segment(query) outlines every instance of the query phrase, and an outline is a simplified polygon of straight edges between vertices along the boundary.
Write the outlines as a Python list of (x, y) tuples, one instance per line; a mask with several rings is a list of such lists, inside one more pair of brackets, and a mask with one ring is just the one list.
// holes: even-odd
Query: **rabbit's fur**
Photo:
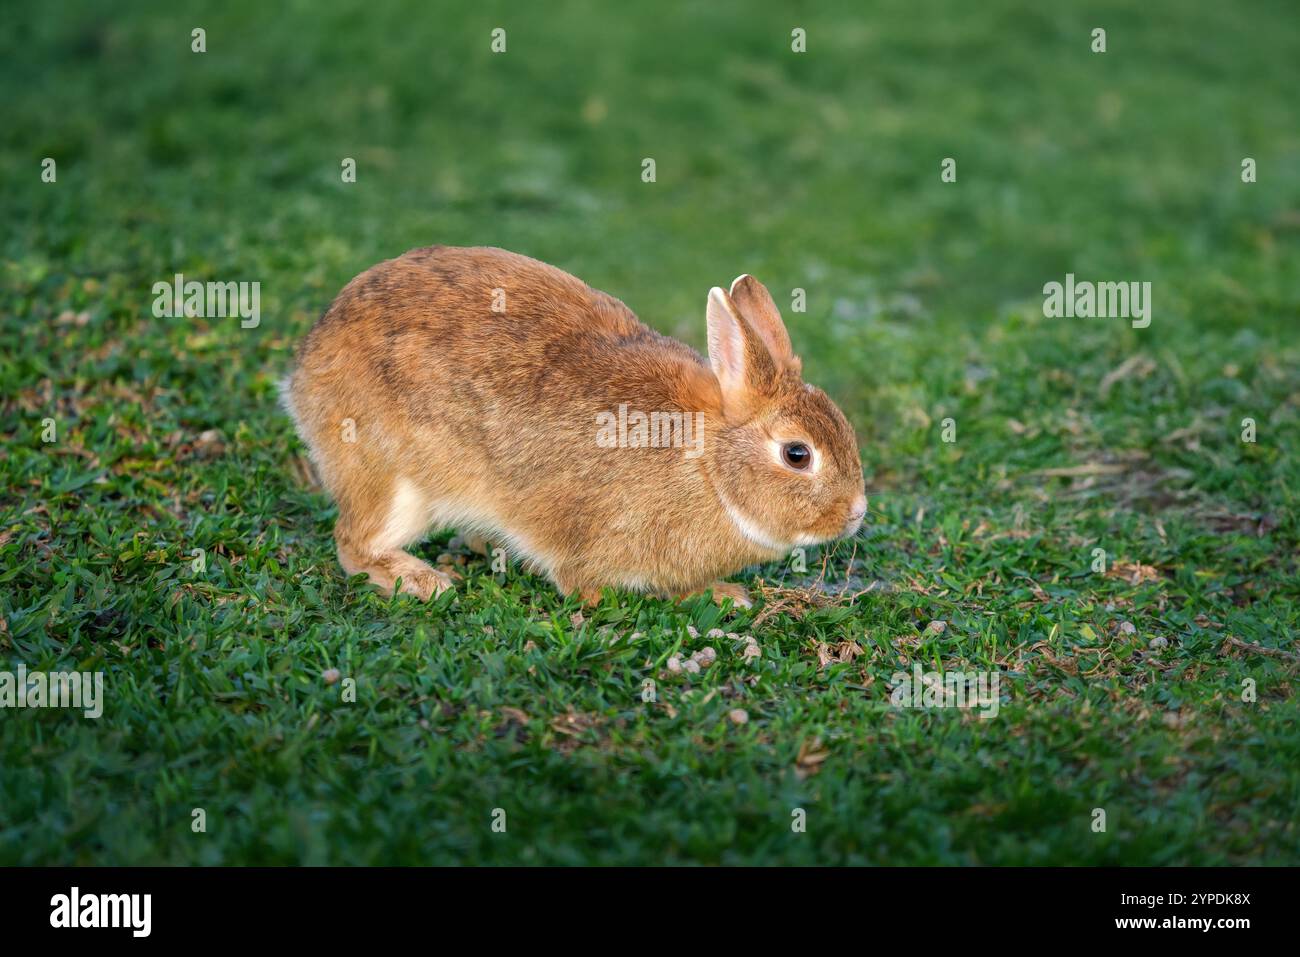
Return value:
[[(716, 580), (748, 565), (856, 531), (866, 508), (860, 459), (851, 426), (825, 394), (800, 380), (800, 364), (767, 289), (747, 275), (709, 293), (707, 315), (710, 360), (643, 325), (623, 303), (552, 266), (501, 249), (433, 246), (376, 265), (349, 282), (303, 342), (282, 393), (323, 483), (339, 505), (335, 534), (340, 562), (349, 575), (364, 573), (387, 593), (396, 587), (425, 599), (451, 586), (449, 577), (403, 550), (437, 528), (455, 528), (482, 551), (490, 542), (548, 577), (560, 591), (598, 600), (603, 586), (675, 596), (707, 589), (747, 606), (745, 590)], [(685, 447), (614, 447), (598, 442), (598, 430), (621, 406), (634, 411), (697, 414), (704, 427), (698, 454)], [(812, 463), (799, 472), (784, 460), (783, 443), (806, 442)]]

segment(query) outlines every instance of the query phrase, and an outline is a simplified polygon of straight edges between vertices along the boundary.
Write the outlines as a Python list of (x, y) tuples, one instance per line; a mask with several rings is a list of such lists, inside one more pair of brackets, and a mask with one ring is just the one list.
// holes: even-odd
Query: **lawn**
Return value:
[[(1300, 446), (1300, 28), (1287, 2), (1013, 3), (619, 4), (238, 3), (11, 3), (1, 37), (0, 436), (0, 670), (104, 672), (103, 716), (58, 709), (0, 709), (0, 864), (585, 864), (1300, 864), (1300, 718), (1296, 694)], [(622, 299), (650, 325), (703, 349), (706, 291), (750, 271), (773, 289), (809, 379), (838, 401), (858, 433), (872, 506), (856, 538), (744, 574), (757, 607), (741, 612), (611, 592), (590, 609), (513, 566), (500, 574), (438, 533), (418, 550), (430, 562), (450, 551), (464, 580), (436, 602), (384, 597), (336, 564), (330, 502), (314, 485), (274, 389), (301, 337), (348, 279), (376, 262), (429, 243), (502, 246), (555, 264)], [(155, 317), (153, 285), (186, 279), (260, 282), (260, 320)], [(1076, 279), (1151, 282), (1151, 319), (1045, 317), (1043, 286)], [(894, 674), (926, 671), (997, 673), (998, 710), (892, 707)], [(667, 661), (711, 645), (718, 660), (697, 674), (670, 674)]]

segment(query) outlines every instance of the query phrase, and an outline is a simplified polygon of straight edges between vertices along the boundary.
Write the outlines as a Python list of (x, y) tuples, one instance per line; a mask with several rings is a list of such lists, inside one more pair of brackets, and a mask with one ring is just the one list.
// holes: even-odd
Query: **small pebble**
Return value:
[(332, 668), (326, 670), (322, 673), (322, 677), (327, 685), (332, 685), (336, 683), (340, 680), (340, 670)]
[(1162, 649), (1168, 646), (1168, 640), (1160, 635), (1151, 639), (1149, 643), (1149, 648), (1157, 650)]
[(1136, 633), (1136, 628), (1132, 622), (1125, 620), (1121, 620), (1118, 626), (1118, 632), (1123, 635), (1132, 635)]
[(221, 432), (212, 428), (203, 432), (195, 439), (191, 447), (194, 454), (201, 458), (209, 459), (221, 456), (227, 449)]
[(749, 718), (747, 712), (743, 709), (734, 709), (729, 712), (728, 717), (732, 722), (738, 725), (742, 725), (748, 722)]
[(947, 622), (943, 620), (932, 620), (926, 627), (925, 631), (930, 634), (941, 634), (945, 632), (947, 628)]

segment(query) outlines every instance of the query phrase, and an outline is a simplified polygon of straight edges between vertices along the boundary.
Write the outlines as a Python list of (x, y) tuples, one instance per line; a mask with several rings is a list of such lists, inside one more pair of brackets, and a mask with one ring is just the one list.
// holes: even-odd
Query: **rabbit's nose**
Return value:
[(851, 506), (850, 513), (847, 519), (843, 533), (844, 537), (854, 534), (861, 525), (867, 509), (867, 500), (865, 495), (859, 495), (854, 501)]

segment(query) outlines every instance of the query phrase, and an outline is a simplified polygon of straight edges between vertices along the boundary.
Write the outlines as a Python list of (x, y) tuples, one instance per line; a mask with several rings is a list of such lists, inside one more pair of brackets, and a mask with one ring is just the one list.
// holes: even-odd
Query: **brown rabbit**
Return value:
[(805, 384), (780, 315), (768, 291), (748, 274), (708, 294), (708, 362), (684, 344), (646, 328), (622, 302), (547, 264), (499, 249), (433, 246), (379, 264), (350, 281), (304, 340), (282, 394), (324, 484), (339, 504), (335, 535), (340, 562), (349, 575), (363, 573), (388, 594), (396, 586), (425, 600), (451, 586), (450, 578), (403, 550), (432, 530), (454, 527), (481, 552), (489, 540), (551, 579), (560, 592), (597, 601), (603, 585), (673, 597), (710, 589), (715, 597), (750, 606), (744, 588), (716, 580), (749, 565), (857, 531), (867, 506), (855, 437), (844, 416), (822, 391)]

